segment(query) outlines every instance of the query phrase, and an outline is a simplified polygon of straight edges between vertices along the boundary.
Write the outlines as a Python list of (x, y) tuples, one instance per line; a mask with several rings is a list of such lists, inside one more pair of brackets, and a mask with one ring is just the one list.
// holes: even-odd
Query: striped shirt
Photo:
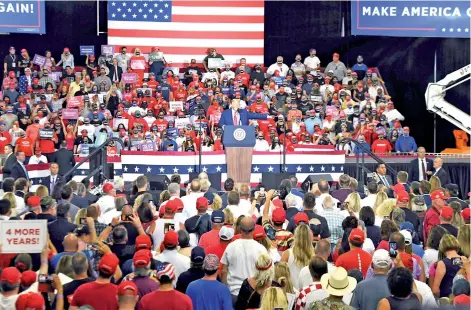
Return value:
[(306, 305), (308, 305), (316, 301), (321, 300), (327, 297), (328, 293), (324, 290), (323, 290), (320, 282), (315, 282), (311, 284), (302, 288), (299, 293), (296, 300), (295, 305), (295, 310), (303, 310), (307, 309)]
[[(275, 240), (277, 244), (277, 248), (279, 252), (282, 252), (290, 248), (294, 240), (294, 236), (292, 232), (282, 229), (275, 232)], [(262, 224), (265, 231), (274, 230), (275, 230), (273, 226), (270, 222), (270, 221), (265, 220)]]

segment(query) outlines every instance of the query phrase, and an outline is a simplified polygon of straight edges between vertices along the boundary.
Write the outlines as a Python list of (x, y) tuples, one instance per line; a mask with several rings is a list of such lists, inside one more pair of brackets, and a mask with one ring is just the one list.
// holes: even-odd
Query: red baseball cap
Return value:
[(1, 274), (0, 281), (7, 281), (9, 284), (14, 285), (20, 283), (22, 275), (21, 274), (19, 270), (15, 267), (8, 267), (4, 269), (3, 270)]
[(124, 295), (133, 296), (138, 296), (138, 289), (135, 283), (131, 281), (123, 281), (118, 287), (118, 295), (121, 296), (126, 296)]
[(253, 232), (253, 239), (258, 241), (262, 240), (266, 237), (266, 233), (263, 227), (264, 226), (259, 225), (255, 225), (255, 228)]
[(461, 211), (461, 215), (465, 221), (470, 221), (470, 217), (471, 213), (470, 208), (467, 208)]
[(445, 219), (452, 219), (454, 213), (452, 208), (448, 206), (443, 206), (440, 212), (440, 216)]
[(136, 251), (144, 249), (149, 250), (150, 250), (152, 246), (152, 242), (150, 237), (146, 234), (142, 235), (138, 235), (140, 236), (136, 237), (135, 245)]
[(462, 294), (453, 298), (453, 304), (456, 305), (464, 305), (469, 307), (471, 300), (470, 296), (463, 294)]
[(400, 191), (396, 193), (397, 195), (397, 201), (400, 202), (405, 203), (403, 202), (408, 202), (410, 199), (409, 194), (404, 190), (402, 191)]
[(165, 211), (175, 213), (177, 211), (178, 207), (178, 202), (177, 204), (176, 199), (168, 200), (164, 207)]
[(199, 197), (196, 201), (196, 209), (199, 210), (207, 210), (208, 208), (208, 202), (207, 198), (203, 197)]
[(349, 236), (349, 241), (353, 241), (361, 243), (363, 243), (365, 239), (365, 234), (363, 230), (356, 228), (354, 230), (353, 228)]
[(298, 212), (294, 217), (295, 224), (297, 225), (301, 222), (303, 222), (307, 224), (309, 223), (309, 219), (306, 213), (304, 212)]
[(45, 306), (44, 298), (43, 298), (41, 294), (32, 292), (27, 293), (19, 295), (17, 300), (16, 303), (16, 309), (19, 310), (43, 310)]
[(151, 256), (152, 255), (150, 250), (143, 249), (136, 252), (133, 257), (133, 261), (134, 267), (140, 268), (144, 268), (148, 266), (150, 262)]
[(103, 186), (103, 193), (107, 193), (111, 192), (114, 188), (114, 185), (110, 183), (105, 183)]
[(400, 255), (401, 260), (405, 267), (406, 268), (412, 271), (413, 269), (413, 262), (412, 255), (409, 254), (405, 252), (401, 252)]
[(31, 286), (32, 284), (36, 282), (37, 278), (37, 273), (31, 270), (27, 270), (23, 272), (21, 276), (21, 285), (27, 287)]
[(163, 243), (166, 247), (167, 246), (173, 247), (178, 245), (178, 235), (176, 231), (170, 230), (165, 234)]
[(430, 195), (432, 201), (435, 200), (440, 199), (444, 200), (445, 198), (445, 196), (442, 190), (437, 190), (433, 191)]
[(104, 255), (103, 255), (100, 261), (97, 269), (104, 273), (110, 275), (114, 274), (119, 264), (119, 260), (117, 256), (113, 253), (108, 253)]
[(36, 207), (40, 206), (40, 202), (41, 198), (38, 196), (32, 196), (30, 197), (29, 197), (27, 201), (27, 205), (28, 205), (32, 207)]
[(339, 57), (339, 54), (338, 53), (334, 53), (333, 56), (334, 57)]
[(283, 203), (281, 199), (276, 199), (272, 201), (273, 205), (277, 208), (283, 208)]
[[(279, 208), (274, 209), (272, 213), (272, 221), (275, 223), (284, 223), (286, 219), (286, 211), (281, 207), (282, 208), (277, 207)], [(279, 200), (278, 198), (277, 200)]]
[(391, 188), (396, 194), (401, 191), (405, 191), (405, 189), (404, 185), (403, 185), (399, 183), (397, 183), (397, 184), (391, 187)]

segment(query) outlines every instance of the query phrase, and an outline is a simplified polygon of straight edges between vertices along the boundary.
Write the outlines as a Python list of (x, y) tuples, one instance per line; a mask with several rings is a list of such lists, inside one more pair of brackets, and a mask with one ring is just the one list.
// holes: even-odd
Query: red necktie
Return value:
[(233, 121), (234, 125), (238, 125), (237, 117), (237, 113), (234, 111)]

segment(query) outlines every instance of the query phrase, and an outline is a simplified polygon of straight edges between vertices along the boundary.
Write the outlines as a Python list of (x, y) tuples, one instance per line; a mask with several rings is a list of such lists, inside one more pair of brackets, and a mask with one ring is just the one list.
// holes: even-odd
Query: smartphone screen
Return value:
[(259, 192), (262, 193), (266, 192), (265, 191), (265, 188), (261, 187), (263, 188), (260, 188)]
[(397, 257), (397, 243), (395, 242), (389, 242), (389, 253), (390, 257)]

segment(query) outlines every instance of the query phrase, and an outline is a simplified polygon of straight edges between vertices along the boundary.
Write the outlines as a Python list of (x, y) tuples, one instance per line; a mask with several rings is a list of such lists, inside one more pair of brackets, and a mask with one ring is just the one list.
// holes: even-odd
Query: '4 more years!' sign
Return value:
[(40, 253), (46, 244), (47, 240), (47, 220), (30, 220), (26, 221), (16, 220), (9, 220), (7, 221), (0, 221), (0, 243), (2, 246), (2, 253)]

